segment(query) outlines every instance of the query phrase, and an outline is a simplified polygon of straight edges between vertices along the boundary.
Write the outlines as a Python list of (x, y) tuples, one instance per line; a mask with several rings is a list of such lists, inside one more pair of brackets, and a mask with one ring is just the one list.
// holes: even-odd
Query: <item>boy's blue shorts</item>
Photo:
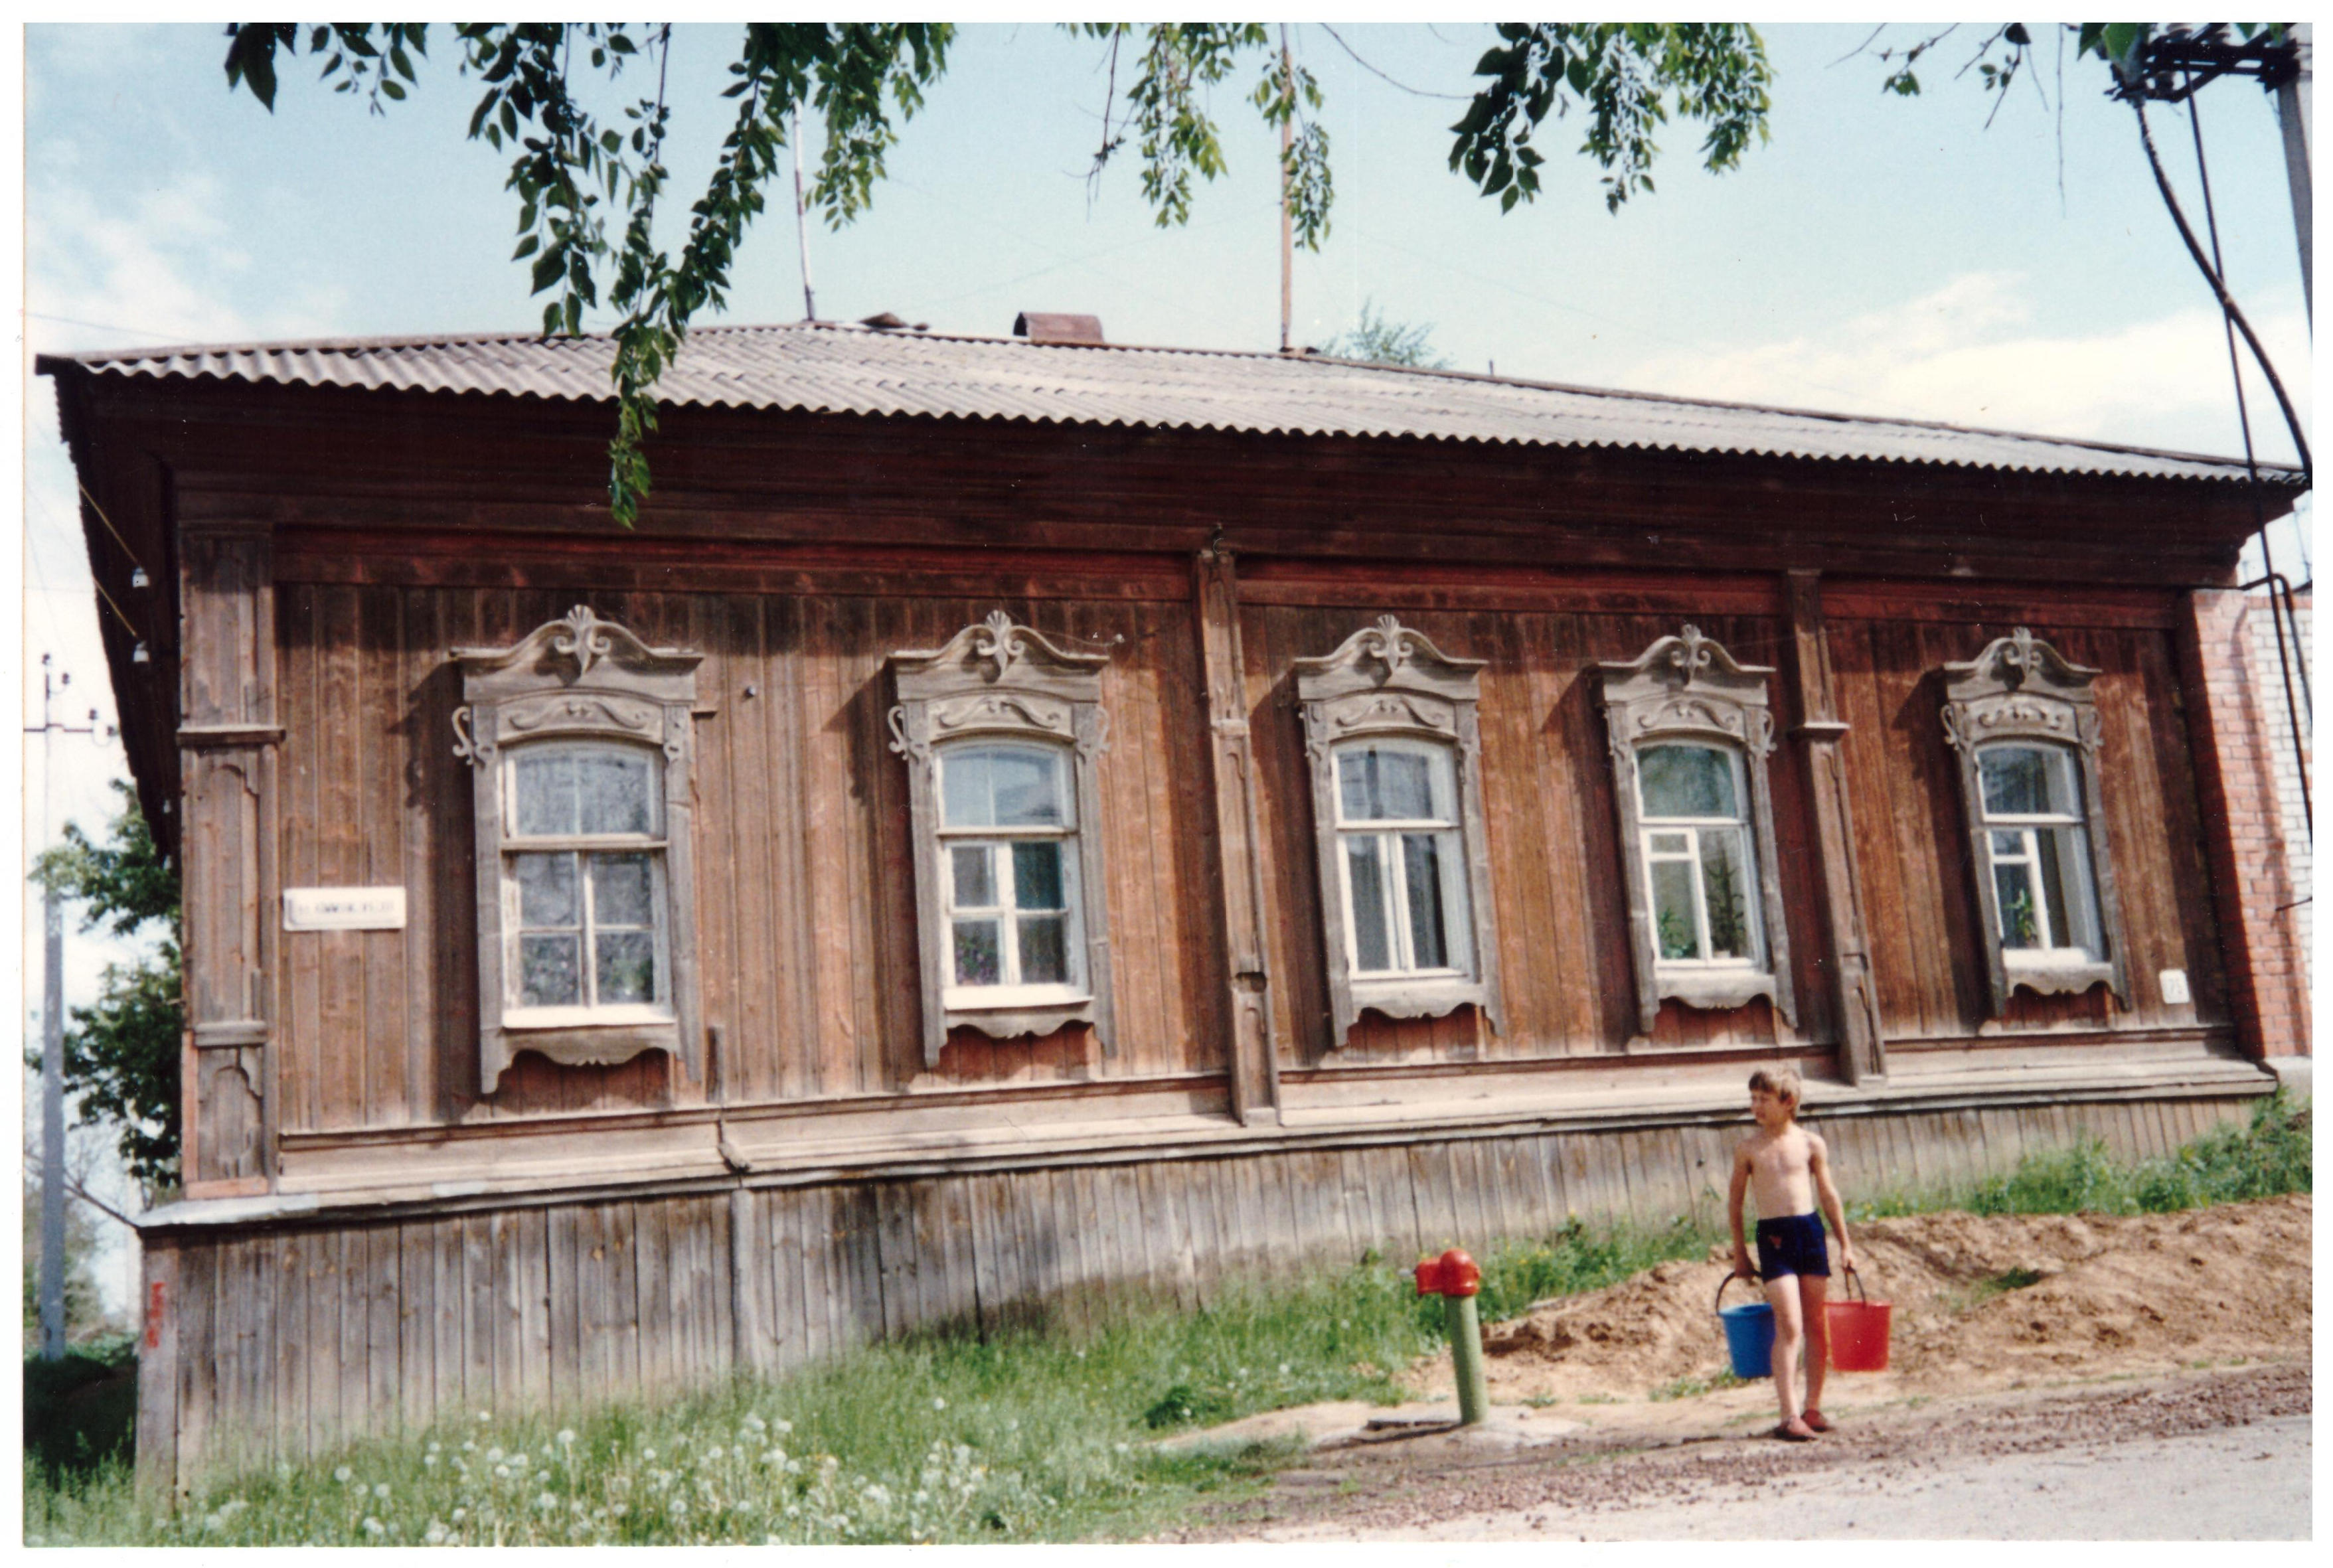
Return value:
[(1767, 1281), (1793, 1275), (1829, 1277), (1829, 1272), (1824, 1225), (1819, 1214), (1811, 1212), (1756, 1221), (1755, 1231), (1761, 1276)]

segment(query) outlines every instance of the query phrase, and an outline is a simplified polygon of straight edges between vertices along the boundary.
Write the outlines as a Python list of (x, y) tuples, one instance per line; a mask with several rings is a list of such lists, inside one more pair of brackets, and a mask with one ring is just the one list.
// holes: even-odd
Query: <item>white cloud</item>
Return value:
[[(1624, 376), (1627, 386), (1718, 398), (1925, 419), (2177, 449), (2232, 453), (2241, 449), (2222, 323), (2216, 311), (2198, 308), (2080, 338), (2030, 332), (2033, 311), (2014, 274), (1971, 272), (1921, 298), (1841, 321), (1834, 331), (1714, 352), (1673, 352), (1641, 361)], [(2309, 359), (2306, 324), (2294, 314), (2256, 323), (2304, 420), (2308, 417)], [(2255, 438), (2262, 457), (2289, 457), (2290, 444), (2265, 384), (2247, 378)]]

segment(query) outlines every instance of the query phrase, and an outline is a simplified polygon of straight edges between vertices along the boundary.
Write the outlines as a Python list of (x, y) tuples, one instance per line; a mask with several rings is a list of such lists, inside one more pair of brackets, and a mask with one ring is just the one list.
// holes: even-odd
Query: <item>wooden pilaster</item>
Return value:
[(1194, 595), (1200, 637), (1211, 751), (1211, 780), (1216, 823), (1218, 888), (1229, 980), (1226, 1000), (1233, 1111), (1247, 1124), (1277, 1123), (1280, 1083), (1272, 1038), (1261, 849), (1255, 799), (1254, 758), (1245, 702), (1234, 559), (1231, 551), (1215, 543), (1194, 558)]
[(274, 924), (276, 750), (283, 735), (276, 722), (271, 540), (265, 530), (213, 528), (184, 531), (179, 547), (182, 634), (179, 747), (183, 793), (182, 863), (187, 869), (183, 898), (187, 1032), (184, 1179), (189, 1198), (264, 1192), (272, 1177), (275, 1063), (268, 1047), (276, 944)]
[(1815, 831), (1813, 839), (1824, 923), (1822, 958), (1829, 980), (1840, 1071), (1850, 1084), (1886, 1075), (1883, 1030), (1872, 972), (1861, 882), (1856, 861), (1842, 743), (1849, 727), (1837, 717), (1818, 570), (1791, 570), (1786, 578), (1799, 722), (1791, 733), (1804, 744)]

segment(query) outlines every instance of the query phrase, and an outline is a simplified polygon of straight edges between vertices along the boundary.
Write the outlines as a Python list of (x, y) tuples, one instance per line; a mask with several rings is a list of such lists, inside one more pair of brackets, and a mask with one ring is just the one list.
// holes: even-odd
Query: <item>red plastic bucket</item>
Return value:
[(1830, 1366), (1839, 1372), (1884, 1372), (1887, 1369), (1892, 1303), (1867, 1299), (1858, 1274), (1849, 1269), (1845, 1276), (1854, 1296), (1826, 1303)]

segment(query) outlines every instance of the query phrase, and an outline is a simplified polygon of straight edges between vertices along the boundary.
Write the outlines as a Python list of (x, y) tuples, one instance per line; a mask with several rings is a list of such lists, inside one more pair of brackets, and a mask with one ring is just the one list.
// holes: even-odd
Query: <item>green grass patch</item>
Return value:
[(1746, 1381), (1728, 1372), (1720, 1372), (1704, 1376), (1685, 1376), (1653, 1389), (1648, 1395), (1652, 1401), (1660, 1402), (1698, 1397), (1710, 1393), (1744, 1385)]
[(51, 1362), (28, 1353), (23, 1364), (24, 1462), (52, 1486), (74, 1473), (91, 1471), (111, 1461), (128, 1462), (134, 1429), (136, 1346), (132, 1336), (114, 1335), (68, 1348), (63, 1357)]

